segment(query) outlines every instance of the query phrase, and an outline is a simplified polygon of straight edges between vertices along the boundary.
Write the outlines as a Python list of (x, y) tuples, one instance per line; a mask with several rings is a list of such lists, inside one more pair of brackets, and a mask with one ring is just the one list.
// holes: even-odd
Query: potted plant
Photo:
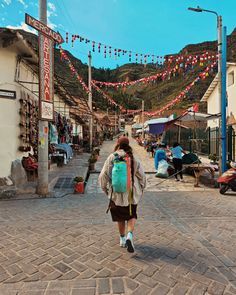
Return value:
[(96, 156), (92, 154), (88, 161), (89, 163), (89, 169), (90, 171), (94, 171), (95, 169), (95, 164), (97, 160)]
[(74, 191), (75, 193), (79, 193), (83, 194), (84, 192), (84, 181), (83, 177), (79, 176), (75, 177), (73, 181), (74, 181)]

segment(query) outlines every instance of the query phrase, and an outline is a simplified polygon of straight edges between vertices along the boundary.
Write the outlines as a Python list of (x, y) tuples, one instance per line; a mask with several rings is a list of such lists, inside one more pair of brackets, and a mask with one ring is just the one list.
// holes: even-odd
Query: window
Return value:
[(234, 71), (233, 71), (229, 73), (228, 76), (228, 86), (230, 86), (234, 84)]

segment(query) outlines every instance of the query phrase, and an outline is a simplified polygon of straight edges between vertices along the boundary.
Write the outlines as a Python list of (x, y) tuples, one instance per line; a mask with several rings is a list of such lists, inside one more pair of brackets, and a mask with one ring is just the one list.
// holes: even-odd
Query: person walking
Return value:
[[(109, 206), (107, 212), (110, 210), (112, 221), (118, 223), (118, 228), (120, 236), (120, 247), (127, 247), (127, 251), (132, 253), (134, 250), (133, 234), (136, 220), (137, 220), (137, 206), (143, 195), (144, 189), (146, 185), (146, 177), (141, 164), (133, 154), (132, 148), (129, 144), (129, 139), (126, 137), (120, 137), (115, 148), (115, 152), (108, 156), (108, 157), (99, 176), (99, 182), (102, 189), (109, 199)], [(117, 180), (115, 177), (121, 177), (121, 171), (116, 175), (114, 171), (116, 165), (121, 165), (125, 162), (126, 166), (125, 170), (127, 171), (127, 185), (126, 183), (124, 192), (117, 192), (116, 183), (121, 181), (121, 178)], [(126, 221), (127, 223), (127, 237), (126, 234)]]
[(156, 151), (154, 159), (154, 163), (156, 171), (158, 169), (158, 165), (161, 160), (165, 160), (167, 159), (166, 154), (166, 144), (164, 143), (160, 143), (157, 150)]
[(178, 142), (175, 142), (171, 150), (172, 155), (173, 159), (173, 163), (175, 171), (175, 177), (176, 181), (179, 181), (178, 176), (179, 174), (180, 178), (180, 181), (183, 181), (183, 175), (182, 171), (183, 167), (182, 162), (182, 154), (184, 154), (186, 153), (182, 148)]

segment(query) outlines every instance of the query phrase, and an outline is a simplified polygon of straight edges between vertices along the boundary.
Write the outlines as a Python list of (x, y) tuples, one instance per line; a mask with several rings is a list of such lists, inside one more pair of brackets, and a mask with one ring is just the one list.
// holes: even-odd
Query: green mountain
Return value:
[[(180, 74), (163, 81), (157, 81), (146, 84), (137, 84), (124, 90), (105, 89), (113, 98), (116, 101), (127, 108), (134, 109), (140, 108), (140, 102), (136, 99), (137, 97), (145, 99), (145, 110), (155, 110), (160, 108), (165, 105), (175, 97), (204, 70), (205, 66), (196, 65), (185, 74)], [(150, 76), (168, 69), (168, 66), (161, 67), (150, 64), (145, 65), (129, 63), (112, 70), (103, 68), (92, 68), (92, 73), (93, 79), (108, 82), (114, 82), (131, 81)], [(68, 91), (72, 94), (86, 98), (86, 95), (76, 79), (71, 72), (65, 61), (61, 60), (59, 50), (55, 48), (55, 74)], [(194, 103), (199, 102), (215, 75), (217, 71), (214, 71), (205, 79), (196, 84), (186, 96), (175, 108), (181, 109), (185, 109)], [(186, 56), (191, 55), (199, 55), (207, 51), (212, 54), (217, 54), (217, 42), (204, 42), (199, 44), (191, 44), (186, 46), (177, 54)], [(236, 28), (227, 38), (227, 61), (236, 62)], [(78, 72), (83, 78), (87, 84), (88, 69), (87, 65), (82, 62), (67, 51), (66, 52), (68, 55)], [(96, 92), (93, 92), (93, 99), (95, 106), (101, 109), (112, 108), (102, 96)], [(20, 31), (31, 45), (37, 50), (37, 36), (23, 31)], [(202, 104), (199, 109), (204, 110), (206, 106)]]

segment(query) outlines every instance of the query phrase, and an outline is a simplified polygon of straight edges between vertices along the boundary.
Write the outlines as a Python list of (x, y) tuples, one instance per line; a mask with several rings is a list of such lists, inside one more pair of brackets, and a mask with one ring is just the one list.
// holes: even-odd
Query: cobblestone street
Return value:
[[(221, 196), (218, 191), (202, 186), (198, 188), (193, 187), (194, 179), (185, 175), (185, 183), (177, 183), (172, 179), (157, 185), (162, 181), (154, 177), (153, 162), (142, 148), (132, 141), (134, 151), (144, 165), (148, 180), (148, 188), (138, 210), (138, 220), (134, 234), (135, 254), (129, 254), (124, 248), (120, 248), (116, 225), (111, 222), (110, 215), (105, 213), (108, 201), (97, 185), (98, 173), (91, 174), (84, 195), (71, 194), (61, 198), (0, 201), (0, 295), (22, 294), (33, 295), (96, 295), (101, 294), (168, 295), (210, 295), (229, 295), (236, 294), (236, 196)], [(103, 144), (100, 158), (95, 168), (100, 171), (104, 161), (114, 147), (114, 142), (108, 141)]]

